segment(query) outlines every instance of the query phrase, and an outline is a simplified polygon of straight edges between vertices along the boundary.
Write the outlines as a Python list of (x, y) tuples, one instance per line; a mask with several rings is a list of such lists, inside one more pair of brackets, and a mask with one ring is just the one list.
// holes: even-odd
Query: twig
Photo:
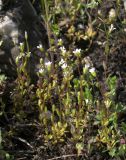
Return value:
[(24, 158), (19, 158), (16, 160), (26, 160), (27, 157), (22, 157)]
[(34, 148), (31, 144), (24, 139), (23, 139), (19, 137), (12, 137), (15, 139), (19, 141), (20, 141), (25, 144), (30, 148), (33, 150)]
[(7, 150), (8, 153), (12, 154), (16, 153), (17, 154), (21, 154), (25, 155), (26, 154), (30, 154), (31, 155), (37, 153), (35, 151), (25, 150)]
[(70, 157), (75, 157), (84, 156), (84, 154), (78, 154), (80, 155), (76, 154), (70, 154), (68, 155), (64, 155), (57, 157), (56, 157), (49, 159), (46, 160), (57, 160), (62, 158), (62, 159)]
[(15, 124), (15, 127), (36, 127), (36, 128), (40, 125), (34, 124)]

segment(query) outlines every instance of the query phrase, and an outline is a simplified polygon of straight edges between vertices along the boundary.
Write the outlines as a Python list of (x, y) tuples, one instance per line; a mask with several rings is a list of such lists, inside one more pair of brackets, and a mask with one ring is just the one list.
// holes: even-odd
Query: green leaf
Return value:
[(113, 157), (116, 155), (116, 148), (114, 148), (110, 150), (109, 155)]
[(76, 146), (78, 153), (78, 154), (82, 154), (81, 153), (84, 147), (84, 143), (77, 143)]

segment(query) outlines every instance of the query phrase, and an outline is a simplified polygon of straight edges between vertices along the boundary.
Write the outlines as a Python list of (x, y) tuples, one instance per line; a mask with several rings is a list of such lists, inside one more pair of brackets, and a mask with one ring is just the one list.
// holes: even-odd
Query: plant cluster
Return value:
[[(25, 43), (20, 45), (20, 55), (16, 58), (17, 70), (17, 78), (15, 84), (15, 88), (10, 96), (13, 103), (13, 112), (20, 122), (29, 117), (29, 111), (37, 113), (38, 118), (32, 121), (38, 121), (41, 127), (41, 139), (44, 139), (44, 145), (47, 149), (59, 145), (71, 145), (74, 153), (78, 156), (81, 155), (85, 156), (89, 158), (95, 154), (99, 154), (106, 155), (113, 158), (126, 158), (126, 141), (125, 137), (126, 131), (126, 125), (125, 121), (119, 123), (119, 113), (125, 111), (126, 107), (120, 102), (115, 101), (118, 78), (116, 75), (107, 74), (108, 60), (111, 50), (111, 42), (115, 29), (115, 23), (119, 18), (118, 16), (121, 4), (120, 0), (115, 1), (117, 8), (112, 8), (107, 16), (103, 19), (102, 11), (97, 9), (104, 2), (101, 0), (89, 0), (85, 1), (81, 0), (78, 3), (78, 0), (55, 0), (53, 4), (52, 1), (41, 0), (42, 15), (44, 20), (47, 31), (49, 43), (49, 48), (46, 52), (41, 45), (37, 46), (41, 53), (45, 52), (45, 59), (41, 58), (40, 61), (40, 67), (37, 73), (38, 79), (37, 84), (32, 84), (29, 74), (27, 70), (27, 65), (31, 54), (29, 49), (27, 33), (25, 36)], [(104, 48), (104, 52), (105, 60), (103, 64), (104, 73), (104, 77), (101, 82), (98, 76), (98, 72), (93, 63), (91, 58), (88, 54), (90, 53), (93, 43), (98, 35), (97, 31), (103, 32), (105, 40), (101, 41), (97, 41), (97, 43)], [(100, 22), (92, 18), (90, 14), (93, 10), (97, 10)], [(6, 112), (4, 110), (5, 106), (1, 97), (0, 102), (0, 116)], [(0, 77), (0, 87), (4, 85), (6, 77), (2, 75)], [(0, 135), (0, 148), (1, 146), (1, 133)], [(123, 22), (120, 22), (122, 26), (123, 29)], [(97, 22), (99, 24), (96, 29)]]

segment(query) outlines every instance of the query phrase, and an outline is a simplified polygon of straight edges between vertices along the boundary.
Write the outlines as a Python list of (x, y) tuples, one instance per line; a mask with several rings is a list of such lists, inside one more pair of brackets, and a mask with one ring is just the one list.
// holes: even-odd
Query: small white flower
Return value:
[(78, 48), (74, 50), (73, 53), (78, 53), (79, 52), (80, 54), (81, 50), (82, 49), (78, 49)]
[(37, 47), (38, 49), (42, 48), (42, 44), (39, 44)]
[(0, 44), (1, 47), (3, 43), (3, 42), (1, 39)]
[(36, 47), (42, 52), (43, 51), (43, 47), (42, 44), (40, 44)]
[(60, 47), (63, 43), (62, 39), (58, 39), (58, 44)]
[(102, 14), (100, 9), (99, 11), (98, 9), (98, 15), (101, 15)]
[(66, 50), (64, 46), (62, 47), (60, 47), (60, 49), (62, 53), (63, 57), (66, 53)]
[(28, 35), (26, 30), (25, 32), (25, 37), (26, 41), (28, 39)]
[(109, 32), (110, 34), (113, 30), (117, 29), (116, 28), (115, 29), (113, 24), (111, 24), (109, 28)]
[(96, 77), (96, 72), (94, 67), (90, 69), (89, 70), (89, 71), (93, 77)]
[(67, 68), (67, 64), (65, 63), (61, 66), (63, 70), (64, 69)]
[(97, 41), (97, 43), (99, 46), (104, 44), (100, 41)]
[(67, 64), (62, 58), (60, 62), (59, 63), (59, 64), (62, 68), (63, 69), (67, 68)]
[(44, 69), (40, 68), (42, 69), (39, 69), (39, 73), (41, 74), (44, 73)]
[(115, 18), (116, 17), (116, 13), (115, 9), (112, 8), (109, 12), (109, 20), (111, 20)]
[(94, 67), (90, 69), (89, 70), (90, 73), (94, 73), (95, 72), (95, 68)]
[(85, 99), (86, 104), (90, 103), (89, 102), (89, 99)]
[(124, 1), (124, 8), (126, 12), (126, 0), (122, 0)]
[(93, 66), (93, 64), (91, 58), (88, 56), (87, 55), (84, 59), (85, 64), (85, 68), (89, 68), (89, 67)]
[(90, 64), (88, 63), (86, 64), (85, 65), (85, 69), (88, 69), (90, 66)]
[(78, 49), (78, 48), (73, 51), (73, 52), (75, 56), (80, 57), (81, 51), (81, 49)]
[(48, 61), (49, 62), (45, 62), (45, 66), (49, 72), (51, 70), (51, 66), (52, 62)]
[(24, 52), (24, 43), (20, 43), (20, 51), (23, 52)]
[(23, 45), (23, 43), (20, 43), (20, 47), (24, 46)]
[(60, 47), (60, 49), (62, 52), (66, 52), (66, 50), (64, 46), (62, 47)]
[(62, 42), (62, 41), (61, 37), (59, 40), (58, 38), (58, 42)]
[(60, 60), (59, 65), (61, 65), (65, 63), (65, 62), (62, 58), (61, 61)]
[(88, 71), (91, 66), (91, 65), (88, 61), (86, 64), (86, 61), (83, 69), (83, 72), (84, 74)]
[(49, 62), (45, 62), (45, 66), (48, 66), (46, 67), (51, 66), (52, 62), (48, 61)]

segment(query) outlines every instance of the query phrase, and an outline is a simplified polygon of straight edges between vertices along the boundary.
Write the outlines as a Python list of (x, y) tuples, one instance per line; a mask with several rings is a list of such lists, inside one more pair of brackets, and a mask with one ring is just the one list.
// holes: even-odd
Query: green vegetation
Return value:
[[(41, 157), (41, 158), (46, 159), (60, 155), (62, 160), (62, 155), (72, 155), (68, 157), (72, 159), (72, 156), (78, 160), (80, 156), (83, 159), (90, 159), (91, 157), (95, 159), (95, 155), (100, 155), (102, 159), (107, 158), (126, 159), (126, 122), (119, 119), (120, 113), (125, 112), (126, 107), (123, 103), (116, 101), (116, 92), (118, 80), (118, 76), (108, 72), (108, 67), (109, 57), (112, 53), (112, 44), (111, 42), (116, 35), (115, 31), (123, 34), (124, 24), (124, 19), (120, 19), (121, 1), (119, 0), (114, 1), (115, 7), (111, 8), (107, 14), (101, 10), (104, 4), (102, 0), (89, 0), (85, 1), (71, 0), (55, 0), (52, 4), (52, 0), (41, 0), (42, 13), (49, 41), (49, 49), (45, 51), (44, 50), (41, 45), (36, 47), (40, 49), (42, 55), (44, 51), (48, 61), (46, 62), (42, 59), (40, 59), (40, 67), (37, 73), (38, 77), (38, 83), (33, 85), (26, 68), (31, 52), (30, 54), (26, 35), (27, 54), (24, 53), (24, 44), (20, 44), (20, 55), (16, 58), (18, 76), (15, 82), (15, 88), (11, 94), (11, 112), (16, 122), (20, 123), (29, 121), (35, 124), (39, 124), (39, 132), (40, 140), (44, 144), (39, 144), (46, 148), (42, 149), (47, 153), (48, 149), (53, 152), (49, 158)], [(89, 53), (96, 50), (92, 47), (94, 42), (96, 42), (101, 46), (104, 57), (103, 65), (104, 73), (101, 81), (99, 77), (99, 73), (94, 64)], [(8, 114), (5, 110), (5, 105), (1, 97), (0, 102), (0, 117), (3, 116), (7, 119)], [(0, 153), (5, 154), (7, 159), (11, 159), (11, 156), (3, 150), (1, 131), (0, 129)], [(16, 130), (12, 129), (6, 131), (5, 138), (17, 136)], [(0, 75), (0, 88), (4, 88), (7, 79), (4, 75)], [(66, 147), (65, 153), (61, 152), (58, 146)], [(98, 34), (103, 34), (102, 40), (97, 40)], [(67, 153), (67, 151), (70, 147), (71, 151)], [(55, 154), (55, 147), (58, 150)], [(94, 11), (95, 13), (94, 17), (92, 16)], [(5, 133), (2, 130), (2, 135)], [(6, 147), (5, 141), (4, 146)]]

